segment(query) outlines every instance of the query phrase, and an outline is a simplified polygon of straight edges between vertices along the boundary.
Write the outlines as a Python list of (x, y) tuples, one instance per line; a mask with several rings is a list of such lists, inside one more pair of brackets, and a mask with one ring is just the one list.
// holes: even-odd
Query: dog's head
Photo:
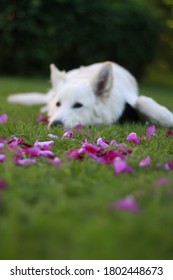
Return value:
[(67, 71), (67, 73), (59, 71), (53, 64), (50, 66), (51, 70), (51, 76), (52, 88), (53, 92), (48, 104), (48, 108), (49, 124), (52, 125), (61, 124), (67, 128), (71, 128), (79, 124), (84, 125), (97, 124), (106, 123), (105, 116), (104, 117), (103, 107), (109, 98), (111, 92), (112, 82), (113, 80), (112, 67), (111, 63), (107, 62), (101, 66), (98, 70), (90, 75), (80, 75), (80, 68), (77, 70), (80, 76), (74, 75), (69, 75)]

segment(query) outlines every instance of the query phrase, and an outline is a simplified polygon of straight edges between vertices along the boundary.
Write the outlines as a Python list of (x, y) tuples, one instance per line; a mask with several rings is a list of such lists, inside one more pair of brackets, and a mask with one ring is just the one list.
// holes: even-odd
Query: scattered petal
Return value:
[(16, 165), (20, 166), (24, 166), (29, 165), (36, 164), (36, 160), (31, 158), (19, 159), (21, 158), (16, 158), (15, 161)]
[(156, 135), (156, 131), (157, 129), (155, 125), (151, 125), (153, 126), (148, 127), (146, 132), (146, 136), (149, 138), (151, 138), (151, 137)]
[(106, 140), (101, 139), (103, 138), (98, 138), (97, 141), (97, 145), (103, 148), (105, 148), (109, 147), (109, 142)]
[(128, 165), (126, 161), (119, 158), (116, 158), (113, 163), (115, 173), (118, 175), (119, 174), (126, 173), (130, 173), (132, 172), (132, 168)]
[(169, 162), (165, 164), (165, 170), (169, 171), (172, 170), (173, 170), (173, 160), (171, 161), (169, 161)]
[(6, 181), (5, 181), (1, 179), (0, 180), (0, 190), (5, 190), (7, 188), (7, 184)]
[(135, 144), (139, 144), (141, 139), (140, 135), (138, 138), (137, 135), (137, 134), (133, 132), (129, 134), (126, 139), (127, 140), (134, 143)]
[(66, 130), (62, 137), (62, 139), (67, 138), (72, 138), (74, 133), (72, 131), (68, 130)]
[(4, 143), (0, 143), (0, 152), (4, 149), (5, 145)]
[(114, 202), (110, 205), (112, 207), (110, 208), (117, 209), (127, 211), (133, 213), (138, 213), (140, 211), (140, 207), (139, 206), (134, 198), (130, 196), (131, 197), (127, 197)]
[(0, 117), (0, 123), (6, 123), (8, 119), (8, 118), (7, 114), (2, 114)]
[(52, 146), (53, 144), (54, 146), (54, 142), (52, 139), (51, 141), (47, 141), (41, 142), (37, 141), (34, 143), (34, 147), (37, 147), (43, 150), (50, 150)]
[(80, 124), (79, 124), (75, 126), (74, 129), (75, 133), (77, 131), (81, 131), (85, 129), (85, 126), (84, 126)]
[(58, 139), (58, 136), (53, 134), (48, 134), (48, 137), (56, 139)]
[(3, 163), (6, 159), (6, 155), (2, 154), (0, 154), (0, 163)]
[(57, 157), (56, 157), (52, 159), (47, 160), (50, 161), (48, 162), (54, 165), (55, 166), (60, 166), (61, 164), (61, 160)]
[(67, 158), (70, 159), (83, 160), (84, 158), (84, 151), (80, 149), (75, 149), (71, 150), (68, 154), (67, 152)]
[(37, 119), (37, 122), (40, 123), (48, 123), (48, 116), (44, 116), (41, 114), (40, 114)]
[(168, 130), (166, 134), (168, 136), (173, 136), (173, 130)]
[(116, 140), (112, 140), (110, 143), (110, 147), (111, 145), (116, 147), (118, 145)]
[(168, 185), (170, 183), (169, 179), (166, 177), (164, 177), (159, 179), (155, 182), (155, 186), (156, 186), (159, 187), (157, 186)]
[(140, 160), (139, 165), (141, 167), (147, 167), (151, 165), (151, 158), (152, 157), (148, 156), (145, 158)]

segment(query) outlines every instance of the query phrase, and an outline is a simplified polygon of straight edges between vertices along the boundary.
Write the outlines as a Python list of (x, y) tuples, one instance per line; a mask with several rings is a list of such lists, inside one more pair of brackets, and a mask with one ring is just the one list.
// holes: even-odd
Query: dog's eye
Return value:
[(84, 105), (78, 102), (76, 102), (73, 106), (73, 108), (79, 108), (83, 106)]
[(56, 104), (57, 107), (60, 107), (61, 106), (61, 102), (59, 100)]

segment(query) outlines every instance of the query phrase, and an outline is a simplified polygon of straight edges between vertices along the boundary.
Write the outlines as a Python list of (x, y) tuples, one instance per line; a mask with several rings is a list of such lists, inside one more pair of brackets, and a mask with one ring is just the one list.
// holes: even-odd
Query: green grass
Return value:
[[(80, 147), (86, 136), (77, 134), (74, 141), (68, 139), (62, 140), (63, 128), (54, 128), (49, 131), (59, 136), (53, 148), (54, 152), (61, 158), (63, 165), (57, 168), (47, 163), (46, 159), (41, 159), (37, 165), (25, 167), (18, 167), (13, 164), (11, 152), (7, 151), (8, 160), (0, 166), (0, 177), (7, 181), (9, 187), (4, 191), (0, 190), (0, 259), (173, 259), (173, 240), (172, 236), (173, 222), (173, 173), (156, 167), (157, 162), (164, 163), (173, 159), (173, 137), (166, 137), (166, 129), (158, 128), (156, 137), (150, 141), (144, 138), (147, 126), (140, 124), (126, 124), (122, 126), (116, 125), (104, 127), (91, 127), (86, 130), (92, 134), (90, 142), (95, 143), (95, 139), (99, 137), (110, 140), (115, 139), (120, 143), (125, 141), (126, 136), (133, 131), (143, 136), (141, 144), (137, 146), (128, 143), (128, 146), (134, 150), (129, 159), (129, 163), (133, 168), (133, 174), (123, 174), (116, 176), (111, 165), (100, 165), (87, 157), (83, 162), (75, 161), (68, 162), (64, 154), (71, 149)], [(49, 87), (49, 83), (36, 79), (0, 78), (0, 114), (4, 112), (10, 117), (7, 123), (0, 126), (0, 137), (10, 138), (15, 135), (24, 139), (32, 145), (37, 139), (41, 141), (49, 140), (46, 125), (35, 123), (38, 113), (38, 107), (31, 108), (8, 104), (5, 97), (12, 92), (25, 92), (35, 90), (46, 91)], [(173, 111), (173, 88), (159, 87), (151, 86), (141, 86), (141, 93), (153, 97), (158, 101), (167, 106)], [(112, 211), (109, 208), (109, 203), (133, 194), (141, 208), (141, 213), (135, 214), (116, 210)], [(152, 165), (147, 168), (139, 168), (139, 160), (148, 155), (152, 156)], [(163, 177), (168, 177), (170, 181), (169, 185), (155, 189), (155, 181)]]

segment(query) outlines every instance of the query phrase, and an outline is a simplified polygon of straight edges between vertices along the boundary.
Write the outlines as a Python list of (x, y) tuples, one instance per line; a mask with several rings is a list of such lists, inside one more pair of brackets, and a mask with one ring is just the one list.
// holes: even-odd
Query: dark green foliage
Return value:
[(0, 63), (0, 73), (17, 74), (48, 74), (50, 63), (55, 62), (60, 69), (69, 69), (83, 65), (90, 64), (98, 61), (111, 60), (119, 63), (131, 71), (137, 78), (141, 77), (146, 65), (151, 61), (158, 40), (160, 27), (159, 19), (144, 5), (140, 4), (132, 0), (118, 1), (108, 0), (91, 1), (83, 0), (50, 0), (12, 1), (8, 5), (5, 0), (1, 0), (0, 30), (0, 36), (1, 40), (0, 49), (1, 56)]

